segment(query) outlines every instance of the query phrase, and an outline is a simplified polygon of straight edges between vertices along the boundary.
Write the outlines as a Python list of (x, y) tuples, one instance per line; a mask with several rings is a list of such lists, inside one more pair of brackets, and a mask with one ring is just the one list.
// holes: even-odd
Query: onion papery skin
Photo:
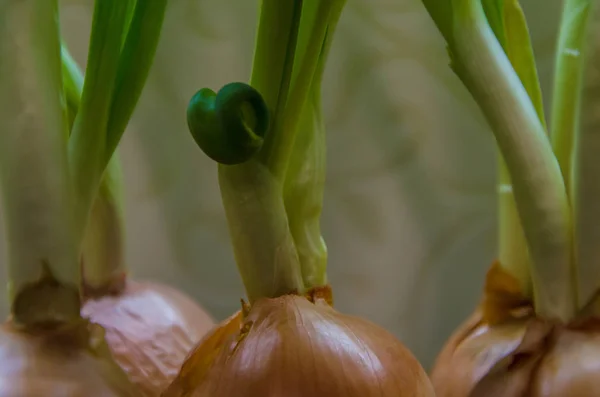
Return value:
[(142, 396), (152, 397), (157, 396), (172, 382), (189, 352), (214, 325), (212, 318), (190, 298), (173, 288), (157, 283), (127, 281), (125, 288), (117, 295), (100, 297), (86, 301), (82, 310), (82, 315), (105, 329), (107, 343), (115, 360), (139, 389)]
[[(431, 373), (431, 378), (437, 397), (600, 397), (600, 319), (587, 317), (569, 325), (562, 325), (537, 318), (530, 303), (522, 302), (509, 308), (507, 300), (500, 297), (501, 285), (508, 286), (506, 282), (498, 283), (499, 276), (507, 280), (507, 275), (500, 275), (498, 267), (494, 265), (488, 274), (484, 299), (482, 304), (468, 320), (454, 333), (440, 353)], [(505, 287), (503, 296), (507, 297), (511, 295)], [(512, 303), (519, 301), (513, 293)]]
[(434, 397), (433, 390), (425, 372), (410, 352), (390, 333), (366, 320), (338, 313), (324, 300), (318, 299), (313, 303), (303, 296), (286, 295), (277, 298), (257, 300), (246, 313), (233, 316), (213, 330), (190, 355), (177, 378), (165, 393), (163, 397), (329, 397), (405, 397)]
[(101, 327), (82, 320), (81, 323), (62, 330), (46, 330), (26, 331), (18, 328), (10, 321), (0, 326), (0, 397), (136, 397), (140, 395), (135, 386), (131, 384), (127, 376), (113, 360), (103, 337), (104, 333)]

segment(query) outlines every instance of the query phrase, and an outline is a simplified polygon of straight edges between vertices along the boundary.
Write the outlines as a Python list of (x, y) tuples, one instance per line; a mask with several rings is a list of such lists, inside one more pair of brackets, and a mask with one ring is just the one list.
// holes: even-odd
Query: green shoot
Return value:
[(319, 58), (319, 62), (310, 87), (310, 98), (305, 107), (298, 126), (298, 134), (285, 179), (284, 192), (284, 201), (291, 231), (299, 257), (304, 285), (308, 288), (323, 286), (327, 284), (327, 248), (321, 234), (320, 225), (326, 170), (326, 144), (325, 127), (322, 113), (321, 92), (321, 84), (329, 51), (332, 43), (336, 26), (346, 1), (344, 0), (336, 3), (335, 7), (332, 11), (328, 25), (327, 32)]
[(584, 59), (583, 53), (585, 50), (587, 27), (593, 0), (565, 0), (559, 35), (556, 57), (552, 106), (551, 135), (554, 152), (559, 162), (568, 192), (570, 193), (572, 174), (573, 152), (573, 143), (579, 127), (579, 114), (581, 106), (581, 94)]
[(537, 313), (542, 317), (568, 321), (575, 315), (576, 305), (573, 255), (573, 235), (571, 215), (566, 189), (558, 162), (554, 156), (544, 125), (529, 94), (507, 55), (491, 28), (480, 0), (456, 0), (450, 3), (442, 0), (423, 0), (431, 12), (436, 6), (452, 8), (451, 16), (433, 12), (431, 14), (449, 45), (453, 69), (476, 100), (489, 123), (509, 172), (516, 205), (526, 239), (531, 262), (531, 275), (534, 305)]
[(159, 40), (168, 0), (161, 0), (143, 1), (137, 0), (132, 16), (130, 11), (129, 20), (130, 20), (128, 32), (124, 42), (120, 58), (110, 111), (107, 130), (107, 145), (104, 161), (108, 161), (116, 147), (130, 119), (137, 104), (150, 71)]
[(113, 93), (118, 69), (123, 37), (126, 33), (129, 2), (134, 0), (105, 0), (95, 2), (95, 6), (88, 59), (80, 105), (69, 140), (69, 155), (71, 172), (76, 190), (76, 203), (75, 210), (78, 234), (82, 236), (88, 219), (88, 213), (96, 195), (98, 186), (109, 158), (107, 147), (107, 131)]
[[(328, 38), (332, 33), (344, 1), (297, 0), (284, 2), (277, 0), (262, 1), (250, 86), (239, 83), (229, 84), (216, 94), (208, 89), (200, 90), (192, 99), (188, 108), (188, 125), (196, 141), (209, 157), (219, 161), (219, 182), (236, 259), (250, 302), (262, 297), (272, 297), (291, 292), (303, 293), (307, 286), (303, 280), (318, 279), (324, 281), (325, 264), (321, 262), (315, 265), (309, 277), (303, 277), (303, 262), (314, 261), (308, 244), (320, 239), (318, 220), (321, 206), (323, 162), (315, 163), (324, 151), (321, 126), (314, 126), (315, 89), (320, 87), (320, 70), (325, 59), (320, 55)], [(311, 177), (316, 179), (303, 186), (298, 167), (305, 167), (301, 160), (293, 156), (298, 148), (303, 151), (310, 151), (309, 159), (302, 159), (311, 170)], [(291, 186), (301, 190), (303, 198), (294, 202), (284, 197)], [(310, 230), (310, 239), (304, 239), (301, 233)]]
[[(517, 0), (488, 0), (483, 3), (488, 21), (498, 41), (503, 48), (534, 106), (541, 123), (545, 126), (542, 96), (529, 34), (525, 18), (520, 5)], [(514, 197), (510, 175), (505, 163), (500, 153), (498, 184), (499, 204), (498, 218), (499, 228), (499, 240), (498, 257), (500, 265), (519, 282), (520, 288), (524, 296), (531, 298), (530, 259), (524, 233)]]
[(76, 230), (80, 236), (85, 229), (90, 209), (103, 174), (139, 98), (154, 56), (164, 16), (167, 0), (137, 1), (131, 16), (132, 0), (104, 0), (96, 1), (87, 67), (80, 106), (69, 141), (69, 154), (71, 173), (74, 179), (77, 200), (75, 210), (77, 222)]
[(0, 175), (3, 198), (8, 257), (9, 292), (12, 313), (16, 322), (28, 325), (68, 322), (79, 317), (79, 285), (80, 275), (76, 237), (73, 230), (72, 199), (65, 142), (67, 131), (63, 94), (57, 0), (28, 0), (30, 1), (3, 2), (0, 6), (0, 124)]
[[(0, 122), (0, 175), (7, 230), (11, 308), (15, 321), (26, 325), (53, 324), (73, 321), (79, 319), (81, 274), (79, 258), (84, 232), (88, 232), (85, 245), (89, 255), (91, 241), (95, 244), (94, 259), (100, 260), (98, 245), (117, 247), (112, 253), (120, 257), (120, 238), (107, 242), (105, 237), (114, 237), (114, 230), (122, 230), (118, 186), (118, 162), (113, 153), (143, 87), (159, 36), (166, 1), (96, 0), (86, 77), (82, 78), (66, 47), (61, 48), (57, 0), (24, 0), (0, 3), (0, 99), (3, 115)], [(86, 229), (87, 219), (103, 175), (104, 179), (90, 229)], [(107, 274), (105, 267), (102, 273), (88, 272), (95, 283)], [(110, 249), (102, 259), (110, 261)], [(112, 157), (111, 165), (105, 174), (105, 168)]]
[[(564, 122), (565, 129), (556, 128), (557, 135), (571, 135), (572, 141), (571, 177), (570, 194), (575, 224), (575, 254), (577, 262), (578, 297), (579, 307), (584, 308), (597, 295), (600, 287), (600, 221), (600, 185), (598, 181), (600, 163), (597, 158), (600, 151), (600, 121), (598, 107), (600, 100), (600, 48), (598, 38), (600, 34), (600, 9), (596, 1), (593, 5), (580, 1), (581, 8), (576, 8), (574, 2), (566, 2), (561, 29), (561, 36), (571, 37), (560, 42), (557, 57), (562, 66), (556, 68), (555, 95), (570, 95), (572, 102), (561, 98), (555, 98), (556, 111), (560, 111), (561, 105), (565, 107), (564, 116), (559, 120)], [(573, 101), (579, 105), (577, 109), (573, 108)], [(571, 75), (573, 80), (568, 81), (566, 75)], [(569, 41), (577, 47), (571, 47), (567, 45)], [(573, 40), (573, 36), (585, 36)], [(562, 146), (554, 148), (561, 151)], [(559, 76), (562, 72), (566, 76)], [(568, 58), (560, 61), (562, 57)]]
[[(93, 203), (83, 242), (83, 272), (84, 294), (91, 295), (98, 293), (115, 292), (124, 286), (126, 269), (125, 262), (124, 204), (123, 200), (121, 167), (117, 151), (115, 151), (103, 175), (98, 193)], [(71, 130), (76, 115), (79, 109), (84, 78), (76, 63), (71, 56), (66, 46), (62, 45), (63, 79), (70, 125)]]

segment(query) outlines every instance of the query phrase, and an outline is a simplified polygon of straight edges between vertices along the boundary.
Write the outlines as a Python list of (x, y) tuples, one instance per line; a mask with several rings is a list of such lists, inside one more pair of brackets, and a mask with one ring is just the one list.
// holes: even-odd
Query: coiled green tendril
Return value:
[(198, 145), (208, 157), (222, 164), (230, 165), (243, 163), (247, 161), (260, 150), (269, 126), (270, 115), (266, 103), (258, 91), (246, 83), (233, 82), (223, 86), (217, 93), (207, 88), (200, 89), (191, 99), (187, 109), (187, 121), (189, 130)]

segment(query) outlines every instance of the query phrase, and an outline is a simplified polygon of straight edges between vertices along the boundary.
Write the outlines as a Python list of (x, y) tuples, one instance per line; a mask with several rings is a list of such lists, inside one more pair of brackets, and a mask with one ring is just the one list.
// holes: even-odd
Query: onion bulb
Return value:
[(190, 298), (177, 290), (164, 285), (153, 283), (128, 281), (124, 290), (116, 295), (106, 295), (88, 300), (83, 307), (81, 315), (103, 327), (106, 333), (106, 342), (117, 364), (126, 372), (130, 379), (139, 389), (143, 396), (159, 396), (174, 378), (188, 353), (194, 346), (214, 325), (210, 316)]
[(261, 396), (311, 397), (322, 396), (367, 397), (371, 396), (410, 397), (434, 396), (430, 382), (417, 360), (397, 339), (385, 330), (366, 320), (342, 314), (333, 309), (322, 296), (314, 299), (296, 295), (284, 295), (276, 298), (262, 298), (224, 322), (208, 335), (190, 355), (176, 380), (163, 395), (167, 397), (192, 396), (230, 397)]
[(16, 326), (13, 322), (9, 321), (0, 327), (0, 390), (0, 397), (131, 397), (141, 396), (122, 371), (114, 362), (105, 343), (102, 327), (83, 321), (58, 330), (41, 329), (37, 330), (25, 330)]
[(567, 325), (556, 324), (536, 317), (532, 305), (518, 295), (515, 281), (496, 264), (488, 272), (484, 298), (479, 308), (452, 336), (438, 357), (431, 374), (431, 379), (438, 397), (562, 397), (570, 396), (585, 397), (597, 396), (600, 389), (600, 323), (597, 318), (582, 319)]

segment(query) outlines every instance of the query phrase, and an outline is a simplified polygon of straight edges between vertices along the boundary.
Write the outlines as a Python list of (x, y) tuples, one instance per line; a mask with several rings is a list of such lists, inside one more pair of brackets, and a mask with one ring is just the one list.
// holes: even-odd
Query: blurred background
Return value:
[[(335, 36), (324, 84), (325, 111), (328, 133), (328, 175), (325, 209), (322, 221), (329, 252), (329, 274), (339, 311), (366, 317), (395, 333), (428, 368), (447, 337), (478, 303), (483, 277), (496, 252), (495, 150), (492, 135), (471, 98), (449, 68), (444, 43), (419, 0), (349, 0)], [(155, 279), (174, 285), (194, 297), (218, 320), (237, 310), (244, 291), (233, 260), (216, 178), (216, 166), (200, 152), (186, 129), (185, 112), (188, 100), (201, 86), (217, 89), (229, 81), (247, 81), (250, 73), (258, 0), (171, 0), (154, 65), (144, 93), (120, 149), (126, 180), (127, 260), (136, 278)], [(547, 106), (560, 5), (560, 0), (522, 0), (529, 24)], [(93, 0), (62, 0), (63, 33), (76, 60), (84, 67), (93, 6)], [(4, 285), (0, 291), (0, 314), (7, 314)], [(3, 250), (3, 239), (0, 231), (0, 254)]]

